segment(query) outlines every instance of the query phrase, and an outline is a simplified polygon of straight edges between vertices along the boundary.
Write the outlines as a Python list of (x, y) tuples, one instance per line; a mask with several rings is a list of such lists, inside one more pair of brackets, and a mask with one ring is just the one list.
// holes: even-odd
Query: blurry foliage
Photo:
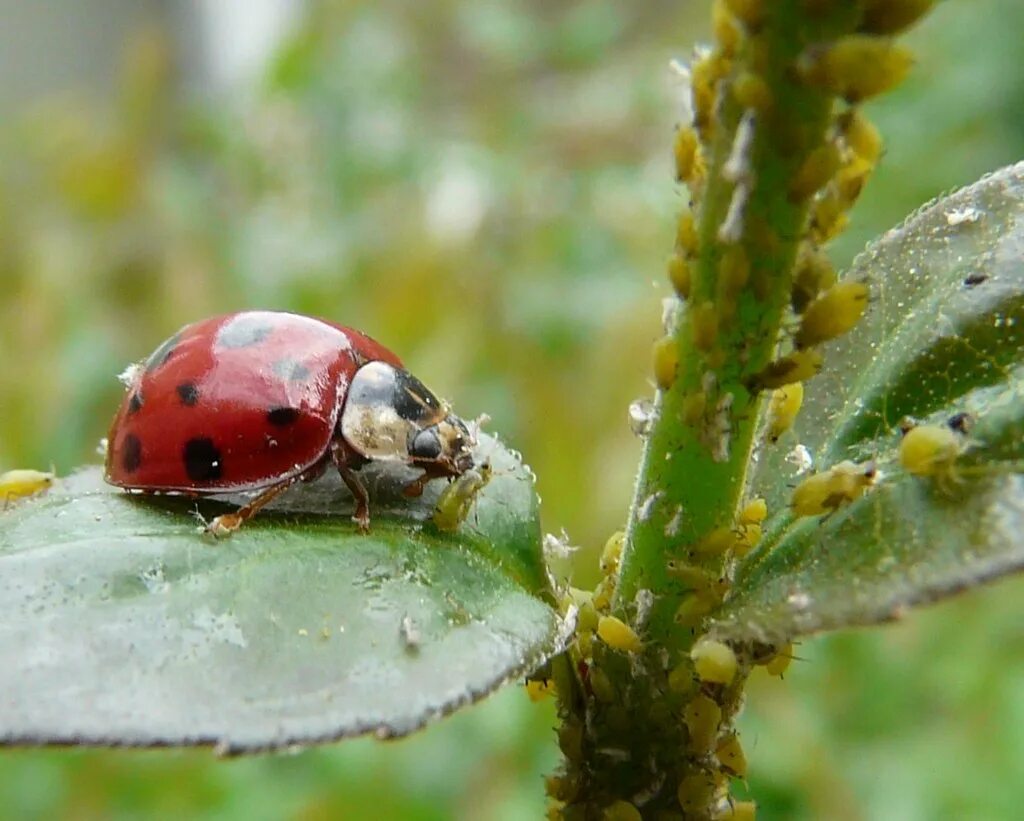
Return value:
[[(55, 465), (62, 473), (92, 456), (122, 390), (113, 376), (178, 327), (210, 313), (257, 306), (303, 311), (358, 325), (401, 353), (412, 369), (468, 416), (487, 411), (496, 430), (537, 470), (547, 529), (565, 528), (578, 545), (579, 580), (590, 582), (596, 549), (624, 518), (640, 448), (625, 423), (625, 407), (647, 388), (649, 343), (660, 334), (658, 302), (675, 209), (669, 150), (678, 99), (666, 65), (702, 35), (691, 23), (706, 18), (705, 4), (440, 0), (424, 4), (321, 2), (279, 54), (260, 90), (228, 100), (183, 103), (176, 95), (170, 45), (157, 33), (143, 33), (127, 46), (121, 93), (109, 104), (68, 94), (39, 101), (0, 131), (0, 468)], [(1024, 644), (1017, 579), (871, 635), (839, 635), (802, 646), (785, 682), (754, 681), (744, 731), (760, 818), (1011, 818), (1019, 807), (1024, 757)], [(302, 754), (217, 764), (208, 753), (4, 752), (0, 760), (1, 817), (171, 816), (261, 818), (537, 818), (544, 807), (539, 776), (555, 763), (551, 712), (511, 690), (411, 740), (384, 746), (362, 741)], [(929, 198), (1024, 156), (1024, 68), (1018, 54), (1024, 7), (1015, 0), (949, 0), (911, 36), (919, 70), (869, 112), (887, 138), (888, 151), (835, 253), (844, 265), (862, 245)]]

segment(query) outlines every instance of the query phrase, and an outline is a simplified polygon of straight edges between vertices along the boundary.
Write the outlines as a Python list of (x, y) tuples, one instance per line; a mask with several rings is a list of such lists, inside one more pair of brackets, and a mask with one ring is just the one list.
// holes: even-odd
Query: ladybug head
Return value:
[(371, 361), (357, 371), (348, 388), (339, 424), (340, 433), (349, 445), (362, 456), (372, 460), (401, 461), (421, 467), (438, 476), (459, 476), (474, 465), (472, 451), (475, 441), (466, 424), (409, 372), (381, 361)]

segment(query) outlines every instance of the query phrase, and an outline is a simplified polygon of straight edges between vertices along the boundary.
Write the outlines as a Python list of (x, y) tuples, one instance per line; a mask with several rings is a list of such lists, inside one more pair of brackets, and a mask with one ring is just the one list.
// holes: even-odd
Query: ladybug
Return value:
[(420, 468), (424, 472), (405, 487), (405, 494), (417, 497), (431, 478), (457, 478), (475, 465), (471, 451), (475, 441), (466, 424), (404, 367), (397, 356), (362, 332), (321, 319), (286, 312), (248, 311), (217, 316), (185, 326), (159, 346), (144, 362), (129, 367), (121, 377), (128, 389), (109, 431), (105, 471), (106, 482), (129, 490), (202, 496), (232, 492), (260, 491), (246, 506), (213, 519), (205, 530), (219, 537), (231, 534), (265, 505), (297, 482), (314, 480), (332, 463), (355, 498), (354, 520), (363, 532), (369, 531), (369, 499), (357, 471), (370, 462), (396, 462)]

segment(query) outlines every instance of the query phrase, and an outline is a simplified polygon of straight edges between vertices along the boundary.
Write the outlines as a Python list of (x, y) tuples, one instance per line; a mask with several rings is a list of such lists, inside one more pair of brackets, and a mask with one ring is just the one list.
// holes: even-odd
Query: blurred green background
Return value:
[[(522, 452), (538, 473), (545, 527), (582, 546), (570, 569), (579, 585), (596, 578), (595, 551), (623, 521), (640, 450), (624, 413), (631, 399), (650, 394), (648, 352), (659, 331), (664, 264), (681, 195), (672, 185), (669, 151), (680, 91), (667, 66), (706, 35), (707, 3), (444, 0), (288, 4), (259, 49), (237, 38), (250, 11), (243, 3), (129, 3), (119, 0), (37, 5), (1, 0), (0, 80), (0, 467), (70, 468), (91, 460), (120, 396), (116, 374), (183, 324), (215, 312), (260, 306), (317, 314), (360, 327), (384, 341), (465, 416), (489, 413), (493, 429)], [(808, 641), (783, 682), (755, 675), (742, 725), (760, 819), (1018, 819), (1024, 800), (1024, 581), (1010, 581), (914, 616), (898, 626)], [(0, 818), (296, 818), (534, 819), (544, 812), (541, 776), (557, 762), (551, 704), (530, 705), (521, 688), (512, 688), (410, 739), (385, 745), (363, 740), (299, 753), (220, 763), (208, 752), (9, 751), (0, 753)], [(925, 200), (1024, 156), (1024, 5), (1017, 0), (948, 0), (910, 37), (920, 62), (908, 83), (869, 109), (889, 141), (888, 153), (833, 254), (839, 265)]]

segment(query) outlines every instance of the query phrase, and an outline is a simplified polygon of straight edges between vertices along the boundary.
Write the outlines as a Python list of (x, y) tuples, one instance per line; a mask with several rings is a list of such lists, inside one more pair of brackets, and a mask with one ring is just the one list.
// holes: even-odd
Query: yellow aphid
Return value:
[(531, 680), (526, 682), (526, 690), (529, 697), (532, 702), (538, 702), (557, 693), (556, 692), (554, 680)]
[(811, 349), (796, 351), (770, 363), (757, 374), (750, 379), (750, 387), (754, 390), (775, 389), (798, 382), (803, 382), (817, 374), (821, 368), (824, 360), (821, 352)]
[(682, 778), (677, 789), (677, 796), (680, 806), (687, 814), (700, 812), (706, 808), (715, 790), (715, 782), (707, 773), (696, 773)]
[(716, 756), (723, 767), (728, 769), (730, 773), (741, 778), (745, 777), (747, 773), (747, 761), (737, 735), (733, 734), (721, 739), (716, 747)]
[(869, 289), (865, 282), (845, 281), (832, 286), (809, 304), (803, 314), (799, 328), (794, 338), (795, 345), (799, 348), (807, 348), (835, 338), (851, 330), (864, 313), (868, 305)]
[(694, 61), (691, 65), (691, 93), (695, 127), (704, 133), (712, 124), (718, 82), (731, 70), (731, 61), (721, 52), (711, 52)]
[(815, 243), (824, 244), (842, 233), (848, 224), (847, 205), (840, 196), (837, 186), (830, 184), (817, 197), (811, 207), (810, 230), (810, 235)]
[(613, 616), (602, 616), (598, 621), (597, 634), (601, 640), (611, 648), (630, 653), (637, 653), (642, 650), (643, 644), (631, 627), (619, 619)]
[(753, 550), (761, 540), (763, 533), (761, 526), (757, 524), (739, 524), (734, 533), (733, 553), (738, 557), (744, 557)]
[(719, 280), (720, 286), (726, 295), (733, 297), (739, 294), (747, 283), (750, 273), (750, 262), (744, 249), (739, 245), (733, 245), (724, 250), (719, 262)]
[(614, 595), (616, 578), (615, 576), (605, 576), (598, 584), (593, 592), (592, 603), (595, 609), (600, 612), (607, 610), (610, 605), (612, 596)]
[(706, 571), (699, 567), (676, 559), (670, 559), (666, 564), (666, 568), (669, 575), (683, 583), (687, 588), (695, 590), (705, 590), (710, 588), (711, 580)]
[(782, 435), (792, 428), (802, 404), (804, 393), (804, 387), (802, 382), (796, 382), (778, 389), (773, 392), (769, 405), (768, 416), (768, 437), (771, 442), (777, 442)]
[(684, 707), (683, 718), (689, 732), (689, 743), (692, 750), (700, 752), (709, 751), (712, 747), (718, 732), (718, 728), (722, 717), (721, 707), (713, 700), (705, 695), (699, 694)]
[(665, 336), (655, 342), (652, 349), (653, 365), (655, 380), (659, 389), (664, 390), (670, 389), (675, 380), (679, 360), (677, 342), (670, 336)]
[(690, 655), (699, 678), (704, 682), (727, 685), (731, 683), (737, 671), (738, 663), (734, 651), (725, 643), (708, 639), (702, 639), (692, 646)]
[[(578, 780), (568, 775), (550, 775), (545, 778), (545, 791), (548, 796), (558, 801), (566, 802), (571, 801), (578, 795), (580, 786)], [(554, 816), (557, 818), (562, 818), (561, 814)]]
[(756, 497), (748, 502), (739, 512), (737, 519), (740, 524), (759, 524), (764, 521), (767, 516), (767, 505), (766, 500), (760, 497)]
[(693, 213), (689, 210), (685, 210), (680, 213), (677, 221), (676, 240), (676, 246), (679, 251), (686, 255), (691, 256), (696, 254), (699, 248), (699, 239)]
[(802, 313), (810, 302), (823, 290), (836, 284), (836, 273), (829, 259), (822, 251), (808, 243), (803, 243), (800, 249), (795, 268), (791, 296), (791, 305), (796, 313)]
[(690, 319), (694, 344), (697, 349), (707, 351), (713, 347), (718, 337), (718, 316), (713, 302), (707, 301), (693, 307)]
[(683, 661), (669, 672), (667, 679), (669, 690), (675, 693), (690, 693), (694, 691), (696, 685), (692, 663)]
[(756, 817), (756, 802), (750, 801), (730, 801), (723, 809), (721, 813), (715, 816), (715, 821), (755, 821)]
[(749, 109), (759, 112), (767, 111), (773, 105), (773, 94), (766, 81), (759, 75), (750, 71), (744, 71), (739, 74), (733, 82), (732, 93), (738, 104), (745, 110)]
[(860, 28), (864, 31), (874, 34), (896, 34), (910, 26), (931, 9), (936, 0), (867, 0)]
[(852, 206), (859, 197), (874, 168), (871, 162), (856, 155), (852, 155), (848, 161), (843, 164), (837, 172), (835, 178), (835, 184), (838, 195), (848, 208)]
[(677, 181), (690, 184), (700, 175), (703, 161), (700, 154), (699, 138), (695, 129), (689, 126), (677, 127), (673, 147)]
[(448, 485), (444, 490), (438, 500), (432, 518), (434, 525), (440, 530), (447, 532), (455, 531), (467, 518), (469, 511), (477, 496), (490, 480), (493, 472), (489, 463), (485, 462), (466, 471)]
[(599, 563), (601, 571), (606, 576), (613, 575), (617, 573), (624, 543), (625, 534), (621, 531), (617, 531), (610, 536), (606, 542), (601, 555)]
[(10, 503), (19, 499), (30, 497), (47, 491), (53, 485), (55, 477), (53, 472), (45, 472), (29, 469), (13, 469), (0, 474), (0, 499), (3, 503), (2, 507), (7, 507)]
[(570, 722), (561, 723), (556, 733), (559, 748), (569, 762), (579, 762), (582, 758), (584, 731), (583, 726), (579, 723)]
[(874, 166), (880, 157), (884, 146), (880, 132), (861, 112), (858, 108), (853, 108), (839, 116), (839, 125), (840, 133), (850, 151), (862, 159)]
[(669, 258), (668, 265), (668, 272), (669, 278), (675, 292), (680, 299), (686, 299), (690, 296), (691, 280), (691, 271), (689, 262), (682, 254), (676, 253)]
[(783, 675), (792, 662), (794, 649), (792, 643), (786, 645), (774, 656), (765, 664), (765, 669), (768, 674), (779, 677)]
[(832, 142), (827, 142), (813, 150), (806, 158), (789, 182), (788, 193), (789, 199), (795, 203), (803, 202), (809, 198), (829, 181), (839, 167), (840, 161), (839, 151)]
[(798, 71), (807, 83), (842, 97), (851, 102), (857, 102), (884, 92), (902, 81), (913, 63), (913, 56), (909, 49), (887, 38), (864, 34), (846, 36), (823, 48), (814, 48), (802, 55), (797, 64)]
[(714, 37), (723, 53), (728, 56), (734, 55), (738, 49), (742, 36), (734, 18), (727, 8), (725, 0), (714, 0), (712, 7), (712, 29)]
[(692, 550), (697, 553), (710, 554), (722, 554), (731, 549), (735, 542), (735, 534), (731, 527), (723, 526), (712, 530), (692, 546)]
[(705, 392), (699, 391), (683, 397), (681, 408), (681, 415), (684, 422), (688, 425), (696, 425), (702, 422), (706, 410), (707, 398)]
[(859, 464), (844, 460), (828, 470), (812, 475), (802, 481), (794, 490), (790, 502), (790, 506), (796, 516), (810, 516), (832, 512), (862, 496), (873, 483), (876, 475), (876, 469), (874, 460)]
[(603, 821), (642, 821), (642, 816), (639, 810), (632, 804), (627, 801), (619, 800), (606, 808), (603, 813)]
[(678, 608), (674, 617), (675, 622), (682, 627), (695, 627), (720, 603), (718, 598), (699, 591), (684, 599)]
[(920, 476), (948, 476), (957, 458), (963, 450), (964, 438), (948, 426), (920, 425), (908, 430), (900, 442), (899, 455), (900, 463), (907, 472)]
[(724, 0), (728, 9), (735, 17), (749, 29), (753, 29), (757, 27), (764, 21), (765, 11), (765, 0)]

